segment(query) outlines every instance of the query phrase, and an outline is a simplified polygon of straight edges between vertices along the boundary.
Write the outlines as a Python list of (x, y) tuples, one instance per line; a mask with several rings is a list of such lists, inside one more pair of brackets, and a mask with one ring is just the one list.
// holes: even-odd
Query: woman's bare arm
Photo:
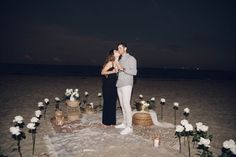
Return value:
[(108, 71), (112, 66), (112, 62), (108, 62), (103, 68), (101, 72), (101, 75), (108, 75), (113, 73), (117, 73), (114, 71), (116, 70)]

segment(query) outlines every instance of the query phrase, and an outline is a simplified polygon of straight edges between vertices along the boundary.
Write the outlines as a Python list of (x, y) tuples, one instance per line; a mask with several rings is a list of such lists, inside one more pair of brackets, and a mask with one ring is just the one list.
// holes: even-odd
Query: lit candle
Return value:
[(156, 134), (153, 139), (153, 143), (154, 147), (159, 147), (160, 143), (160, 139), (159, 134)]

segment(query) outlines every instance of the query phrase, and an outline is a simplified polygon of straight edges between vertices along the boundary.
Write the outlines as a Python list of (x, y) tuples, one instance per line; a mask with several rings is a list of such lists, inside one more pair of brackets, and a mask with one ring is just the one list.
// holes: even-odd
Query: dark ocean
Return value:
[[(61, 75), (82, 76), (86, 76), (93, 77), (100, 76), (101, 68), (103, 67), (99, 66), (89, 66), (67, 65), (51, 65), (23, 64), (4, 64), (0, 64), (1, 75), (8, 74), (15, 74), (38, 75)], [(224, 80), (236, 80), (236, 71), (228, 71), (210, 70), (206, 70), (184, 69), (170, 69), (150, 68), (138, 68), (138, 73), (137, 78), (149, 78), (172, 79), (201, 79)]]

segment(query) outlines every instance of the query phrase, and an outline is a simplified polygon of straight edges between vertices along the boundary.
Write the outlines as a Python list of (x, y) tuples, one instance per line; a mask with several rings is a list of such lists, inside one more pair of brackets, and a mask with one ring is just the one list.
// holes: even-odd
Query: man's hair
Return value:
[(121, 43), (118, 43), (118, 45), (122, 45), (122, 46), (127, 48), (127, 43), (123, 42), (119, 42)]

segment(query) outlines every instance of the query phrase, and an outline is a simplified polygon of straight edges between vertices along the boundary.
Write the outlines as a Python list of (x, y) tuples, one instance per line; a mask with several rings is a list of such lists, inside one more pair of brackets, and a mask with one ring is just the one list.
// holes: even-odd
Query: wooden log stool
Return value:
[(76, 100), (77, 101), (72, 101), (68, 100), (66, 101), (67, 111), (67, 117), (68, 121), (72, 121), (79, 120), (80, 112), (80, 108), (79, 104), (80, 106), (80, 101)]
[(146, 112), (138, 112), (133, 115), (132, 120), (133, 125), (138, 125), (146, 127), (148, 127), (154, 124), (153, 123), (153, 122), (150, 114)]

